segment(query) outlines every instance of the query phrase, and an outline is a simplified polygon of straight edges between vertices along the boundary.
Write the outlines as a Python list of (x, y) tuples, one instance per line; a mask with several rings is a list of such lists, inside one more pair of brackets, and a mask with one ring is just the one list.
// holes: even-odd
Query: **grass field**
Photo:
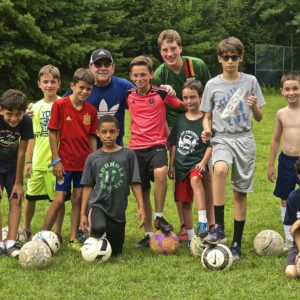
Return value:
[[(280, 96), (266, 96), (267, 105), (263, 108), (264, 118), (262, 122), (254, 125), (254, 130), (257, 146), (257, 157), (255, 175), (255, 192), (249, 195), (249, 202), (248, 215), (244, 233), (242, 259), (234, 264), (228, 272), (214, 272), (204, 269), (199, 260), (191, 256), (184, 244), (180, 249), (178, 254), (174, 256), (166, 256), (154, 255), (150, 249), (140, 251), (133, 248), (134, 244), (143, 236), (142, 230), (138, 228), (136, 220), (136, 207), (135, 200), (130, 196), (127, 218), (126, 241), (123, 255), (104, 264), (98, 263), (91, 264), (84, 262), (79, 253), (75, 253), (68, 249), (66, 241), (50, 266), (42, 270), (23, 269), (16, 260), (6, 257), (1, 258), (0, 267), (0, 299), (136, 299), (290, 299), (299, 299), (299, 281), (289, 280), (284, 276), (285, 253), (279, 257), (260, 257), (256, 255), (253, 246), (253, 239), (258, 232), (264, 229), (273, 229), (283, 234), (280, 214), (279, 203), (272, 195), (273, 185), (267, 181), (268, 156), (275, 113), (281, 107), (286, 104)], [(168, 220), (178, 229), (179, 225), (170, 187), (169, 187), (166, 203), (165, 214)], [(232, 237), (233, 221), (232, 203), (230, 190), (228, 185), (228, 196), (225, 215), (226, 223), (226, 233), (230, 241)], [(44, 202), (38, 204), (32, 228), (35, 232), (40, 230), (48, 203)], [(70, 205), (68, 202), (64, 228), (64, 241), (68, 239)], [(7, 224), (7, 200), (3, 198), (1, 207), (3, 216), (3, 224)]]

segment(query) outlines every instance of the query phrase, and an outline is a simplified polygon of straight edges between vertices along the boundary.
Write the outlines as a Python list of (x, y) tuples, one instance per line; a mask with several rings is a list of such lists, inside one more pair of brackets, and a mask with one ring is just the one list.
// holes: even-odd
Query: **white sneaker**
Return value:
[(283, 251), (288, 251), (292, 248), (293, 244), (293, 241), (291, 240), (286, 239), (284, 244)]

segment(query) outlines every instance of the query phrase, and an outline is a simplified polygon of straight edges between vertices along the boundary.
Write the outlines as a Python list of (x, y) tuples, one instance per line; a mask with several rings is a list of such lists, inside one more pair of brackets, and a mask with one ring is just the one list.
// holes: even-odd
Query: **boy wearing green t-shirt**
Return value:
[[(57, 67), (50, 65), (46, 65), (41, 68), (38, 75), (38, 87), (43, 91), (44, 98), (35, 103), (32, 108), (33, 115), (32, 116), (34, 135), (34, 139), (30, 140), (26, 154), (26, 159), (24, 172), (26, 177), (28, 177), (24, 219), (24, 229), (29, 239), (32, 234), (31, 229), (31, 223), (35, 210), (35, 204), (37, 200), (53, 200), (55, 193), (55, 181), (56, 179), (51, 169), (47, 168), (52, 159), (49, 141), (49, 132), (47, 128), (53, 103), (58, 99), (57, 92), (60, 86), (60, 72)], [(65, 209), (64, 204), (57, 218), (56, 223), (56, 231), (61, 241), (61, 232)]]

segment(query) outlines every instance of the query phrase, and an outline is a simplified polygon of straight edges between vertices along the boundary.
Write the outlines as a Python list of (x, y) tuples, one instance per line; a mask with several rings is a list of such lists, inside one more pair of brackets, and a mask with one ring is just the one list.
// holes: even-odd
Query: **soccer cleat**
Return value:
[(78, 228), (77, 235), (77, 240), (81, 242), (82, 243), (86, 242), (85, 241), (88, 237), (83, 230), (79, 229)]
[(20, 247), (18, 245), (14, 244), (14, 245), (6, 249), (6, 251), (7, 255), (17, 259), (19, 258)]
[(79, 240), (76, 239), (68, 242), (70, 243), (68, 244), (69, 248), (73, 249), (71, 250), (79, 251), (81, 250), (82, 244)]
[(5, 248), (2, 248), (1, 246), (0, 251), (0, 256), (4, 256), (6, 253), (6, 252)]
[(239, 260), (241, 258), (242, 252), (237, 242), (233, 242), (230, 248), (230, 252), (231, 251), (233, 257), (233, 261)]
[(203, 238), (203, 242), (205, 243), (214, 245), (219, 244), (226, 244), (227, 240), (227, 239), (225, 236), (224, 231), (217, 223), (209, 232), (207, 236)]
[(201, 238), (203, 238), (207, 236), (208, 234), (208, 224), (203, 222), (198, 222), (197, 229), (197, 235)]
[(30, 228), (24, 228), (24, 231), (26, 235), (27, 240), (29, 241), (30, 240), (32, 236), (32, 232)]
[(154, 219), (154, 224), (156, 228), (156, 229), (160, 230), (164, 233), (171, 233), (169, 232), (173, 231), (173, 226), (169, 223), (162, 217), (156, 217), (155, 221)]
[(183, 224), (182, 223), (180, 231), (178, 235), (179, 241), (181, 242), (186, 241), (188, 240), (188, 236), (185, 225)]
[(284, 243), (283, 249), (284, 253), (285, 251), (289, 251), (291, 249), (293, 245), (293, 241), (291, 240), (286, 239)]
[(148, 248), (150, 245), (150, 236), (146, 235), (148, 236), (146, 236), (138, 242), (135, 246), (136, 249), (141, 249)]

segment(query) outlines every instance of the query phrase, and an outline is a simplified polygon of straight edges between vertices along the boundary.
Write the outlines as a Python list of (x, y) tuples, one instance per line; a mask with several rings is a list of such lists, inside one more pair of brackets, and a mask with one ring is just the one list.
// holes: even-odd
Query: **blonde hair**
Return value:
[(60, 72), (58, 68), (52, 65), (44, 65), (40, 70), (38, 74), (38, 79), (39, 81), (41, 77), (45, 75), (51, 74), (55, 79), (60, 80), (61, 77)]
[(144, 56), (139, 56), (132, 59), (132, 61), (130, 63), (130, 71), (132, 70), (133, 66), (146, 66), (151, 74), (153, 71), (153, 62), (151, 58)]
[(176, 41), (177, 45), (180, 47), (182, 47), (181, 38), (178, 32), (174, 30), (170, 29), (168, 29), (161, 32), (158, 38), (158, 44), (159, 48), (160, 48), (163, 41), (166, 40), (166, 41), (172, 43), (170, 42)]

